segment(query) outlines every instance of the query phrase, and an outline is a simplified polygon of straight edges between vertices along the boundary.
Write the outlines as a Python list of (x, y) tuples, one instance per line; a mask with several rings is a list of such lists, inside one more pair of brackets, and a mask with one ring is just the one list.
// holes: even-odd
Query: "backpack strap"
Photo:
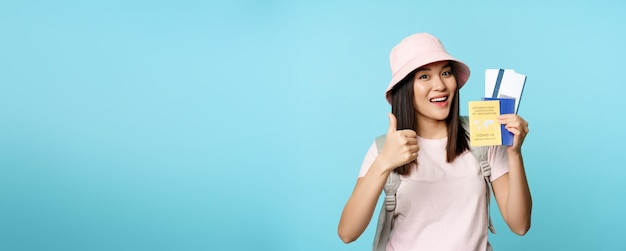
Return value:
[[(470, 146), (470, 150), (478, 161), (484, 178), (486, 182), (486, 202), (488, 217), (488, 228), (492, 233), (496, 234), (495, 228), (492, 223), (490, 204), (491, 196), (491, 182), (490, 178), (491, 174), (491, 167), (488, 161), (488, 156), (489, 146), (476, 146), (474, 147)], [(468, 117), (464, 116), (461, 116), (461, 124), (465, 130), (469, 133), (469, 124)]]
[(491, 180), (490, 182), (491, 169), (490, 165), (487, 159), (488, 155), (488, 147), (484, 146), (479, 147), (471, 147), (471, 151), (478, 160), (483, 174), (483, 176), (486, 182), (486, 199), (488, 218), (488, 227), (491, 232), (495, 234), (496, 232), (492, 222), (490, 205), (491, 195)]
[[(380, 211), (376, 233), (374, 240), (373, 251), (384, 251), (389, 240), (392, 229), (391, 229), (394, 211), (396, 206), (396, 193), (401, 181), (400, 179), (400, 175), (392, 171), (389, 175), (384, 186), (385, 197), (384, 198), (384, 202)], [(375, 142), (379, 155), (382, 150), (385, 140), (385, 134), (376, 138)]]

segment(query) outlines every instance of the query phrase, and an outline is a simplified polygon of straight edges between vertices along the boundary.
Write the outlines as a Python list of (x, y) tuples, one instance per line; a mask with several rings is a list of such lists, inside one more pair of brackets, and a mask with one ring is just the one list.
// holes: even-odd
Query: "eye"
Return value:
[(421, 75), (417, 78), (420, 79), (424, 79), (422, 80), (428, 79), (428, 75)]
[(442, 73), (442, 76), (447, 76), (445, 77), (452, 76), (452, 72), (450, 71), (446, 71)]

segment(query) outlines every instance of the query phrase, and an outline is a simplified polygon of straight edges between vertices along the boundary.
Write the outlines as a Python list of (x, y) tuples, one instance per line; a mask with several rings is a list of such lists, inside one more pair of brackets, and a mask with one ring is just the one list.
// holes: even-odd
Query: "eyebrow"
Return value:
[[(430, 71), (431, 69), (432, 68), (421, 67), (417, 69), (416, 68), (415, 72), (424, 71)], [(444, 69), (448, 67), (451, 67), (451, 63), (448, 63), (441, 68)]]

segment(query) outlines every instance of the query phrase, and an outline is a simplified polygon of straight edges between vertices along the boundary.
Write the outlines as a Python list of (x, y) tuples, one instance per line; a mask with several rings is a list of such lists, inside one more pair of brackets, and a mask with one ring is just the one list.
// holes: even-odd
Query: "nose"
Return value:
[(442, 76), (435, 77), (432, 82), (433, 84), (433, 90), (440, 91), (446, 90), (445, 89), (446, 87), (442, 78), (440, 77)]

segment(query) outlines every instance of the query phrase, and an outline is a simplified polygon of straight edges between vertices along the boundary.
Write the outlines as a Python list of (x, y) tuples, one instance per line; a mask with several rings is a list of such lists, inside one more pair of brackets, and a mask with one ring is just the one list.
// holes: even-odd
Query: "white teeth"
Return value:
[(438, 98), (434, 98), (429, 101), (433, 102), (439, 102), (446, 101), (447, 99), (447, 97), (442, 97)]

